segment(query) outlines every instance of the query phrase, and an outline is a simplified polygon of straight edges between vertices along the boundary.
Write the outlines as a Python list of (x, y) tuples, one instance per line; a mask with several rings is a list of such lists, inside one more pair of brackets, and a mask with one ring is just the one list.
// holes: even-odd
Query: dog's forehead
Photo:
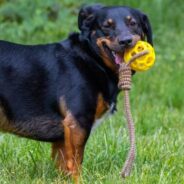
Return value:
[(122, 19), (128, 16), (133, 16), (132, 11), (134, 10), (127, 7), (105, 7), (103, 8), (97, 12), (97, 18), (101, 21), (105, 20), (106, 19), (114, 19), (112, 20)]

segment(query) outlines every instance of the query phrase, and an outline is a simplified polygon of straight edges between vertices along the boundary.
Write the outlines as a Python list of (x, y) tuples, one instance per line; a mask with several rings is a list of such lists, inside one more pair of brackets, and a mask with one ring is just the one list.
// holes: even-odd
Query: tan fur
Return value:
[(103, 94), (99, 94), (97, 99), (97, 103), (95, 116), (95, 120), (101, 118), (104, 113), (109, 109), (109, 104), (106, 102), (105, 101), (102, 95)]
[(116, 65), (112, 63), (112, 62), (109, 57), (105, 51), (103, 47), (103, 43), (104, 43), (108, 46), (112, 45), (111, 44), (111, 41), (107, 38), (98, 38), (96, 44), (97, 42), (97, 44), (100, 49), (101, 53), (100, 53), (103, 60), (106, 66), (110, 68), (114, 71), (116, 71)]
[(62, 142), (53, 143), (52, 148), (52, 158), (56, 160), (57, 168), (58, 166), (59, 170), (67, 174), (72, 175), (75, 181), (75, 183), (78, 183), (81, 167), (81, 165), (83, 158), (84, 149), (87, 135), (84, 129), (81, 128), (75, 118), (70, 111), (67, 110), (66, 104), (64, 100), (64, 98), (62, 98), (60, 102), (60, 108), (63, 114), (65, 114), (65, 117), (61, 124), (64, 128), (64, 141)]
[(12, 126), (10, 123), (10, 122), (6, 116), (4, 112), (4, 110), (1, 106), (0, 108), (0, 131), (7, 132), (12, 132), (14, 128)]

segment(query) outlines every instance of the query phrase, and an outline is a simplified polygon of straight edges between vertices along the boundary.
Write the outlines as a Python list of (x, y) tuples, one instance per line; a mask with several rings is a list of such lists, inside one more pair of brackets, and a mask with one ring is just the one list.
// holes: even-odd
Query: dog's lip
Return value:
[(116, 50), (109, 48), (105, 43), (103, 46), (105, 51), (108, 55), (111, 60), (116, 64), (118, 65), (122, 62), (123, 54), (124, 56), (124, 51), (120, 52), (118, 49), (118, 51), (114, 51)]
[(111, 49), (105, 44), (103, 44), (104, 50), (108, 56), (113, 62), (115, 59)]

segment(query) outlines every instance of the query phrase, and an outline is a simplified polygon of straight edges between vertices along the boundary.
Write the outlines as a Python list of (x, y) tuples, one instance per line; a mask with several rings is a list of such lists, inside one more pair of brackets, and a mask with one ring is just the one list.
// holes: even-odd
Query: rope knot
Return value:
[(118, 87), (121, 89), (126, 90), (130, 90), (131, 88), (131, 78), (132, 74), (130, 65), (128, 65), (124, 62), (123, 61), (120, 65), (119, 72), (119, 80)]

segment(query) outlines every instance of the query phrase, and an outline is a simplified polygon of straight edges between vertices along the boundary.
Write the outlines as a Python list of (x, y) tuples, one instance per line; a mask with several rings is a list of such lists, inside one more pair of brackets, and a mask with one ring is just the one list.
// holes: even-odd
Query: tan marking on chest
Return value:
[(102, 95), (103, 94), (99, 94), (97, 99), (97, 103), (95, 115), (95, 120), (101, 118), (104, 113), (109, 109), (109, 105), (104, 99)]

